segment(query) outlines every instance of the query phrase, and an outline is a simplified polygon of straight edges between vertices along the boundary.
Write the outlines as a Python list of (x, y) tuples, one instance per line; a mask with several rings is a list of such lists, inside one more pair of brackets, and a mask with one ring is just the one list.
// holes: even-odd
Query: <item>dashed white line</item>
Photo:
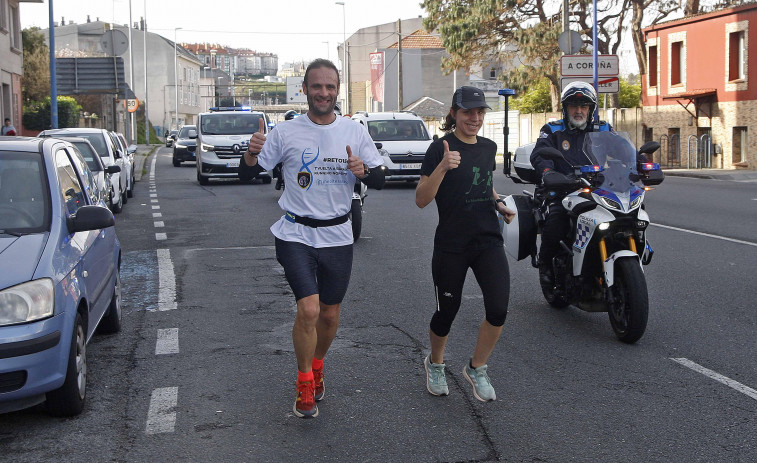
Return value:
[(736, 381), (704, 367), (686, 358), (672, 358), (670, 359), (692, 370), (704, 375), (729, 387), (753, 399), (757, 400), (757, 391)]
[(157, 249), (157, 255), (158, 259), (159, 281), (158, 308), (159, 311), (173, 310), (177, 308), (176, 297), (176, 290), (174, 268), (170, 255), (169, 249)]
[(163, 221), (155, 221), (154, 223), (154, 227), (159, 228), (161, 228), (165, 226)]
[(165, 233), (156, 233), (156, 240), (158, 241), (167, 240), (167, 234)]
[(158, 218), (162, 217), (162, 213), (158, 212), (156, 213), (152, 213), (153, 218)]
[(174, 431), (176, 419), (176, 409), (178, 402), (178, 387), (166, 387), (153, 390), (148, 411), (148, 416), (145, 431), (148, 434), (169, 433)]
[(153, 205), (151, 206), (153, 210), (159, 210), (160, 208), (160, 206), (158, 205)]
[(722, 240), (733, 242), (735, 243), (748, 245), (757, 247), (757, 243), (730, 238), (701, 232), (686, 229), (670, 226), (658, 224), (649, 224), (658, 227), (699, 235)]
[(151, 193), (149, 196), (152, 198), (156, 198), (157, 196), (157, 194), (155, 193)]
[(170, 328), (166, 329), (158, 329), (155, 353), (157, 355), (175, 354), (179, 353), (179, 349), (178, 328)]

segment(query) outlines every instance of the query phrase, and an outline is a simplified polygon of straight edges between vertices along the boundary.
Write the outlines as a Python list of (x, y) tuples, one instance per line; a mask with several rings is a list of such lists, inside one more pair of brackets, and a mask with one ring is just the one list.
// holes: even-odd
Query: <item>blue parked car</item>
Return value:
[(85, 403), (87, 378), (87, 344), (96, 330), (113, 333), (121, 330), (121, 283), (120, 279), (121, 247), (115, 231), (113, 214), (102, 200), (103, 196), (82, 155), (68, 141), (52, 138), (0, 137), (0, 412), (14, 411), (44, 402), (51, 415), (72, 416), (81, 412)]

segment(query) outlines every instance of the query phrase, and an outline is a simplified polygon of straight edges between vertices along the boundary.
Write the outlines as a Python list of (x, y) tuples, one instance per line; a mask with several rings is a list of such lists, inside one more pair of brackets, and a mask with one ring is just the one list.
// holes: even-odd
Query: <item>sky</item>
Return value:
[[(344, 7), (333, 0), (96, 0), (53, 0), (53, 20), (59, 22), (65, 17), (65, 22), (86, 23), (88, 14), (91, 21), (99, 20), (119, 24), (129, 24), (129, 4), (133, 23), (147, 16), (147, 30), (173, 40), (175, 32), (177, 43), (205, 42), (278, 55), (279, 66), (286, 62), (310, 61), (316, 58), (329, 58), (339, 66), (337, 46), (342, 43), (345, 32), (347, 37), (362, 28), (426, 15), (418, 0), (343, 0)], [(46, 30), (49, 26), (49, 0), (42, 3), (20, 3), (21, 28), (36, 26)]]

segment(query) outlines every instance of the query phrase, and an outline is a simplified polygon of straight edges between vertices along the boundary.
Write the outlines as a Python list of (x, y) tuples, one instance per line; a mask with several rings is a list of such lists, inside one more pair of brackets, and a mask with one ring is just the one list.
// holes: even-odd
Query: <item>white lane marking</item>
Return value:
[(151, 199), (151, 201), (150, 199), (151, 203), (157, 203), (160, 201), (157, 199)]
[(173, 310), (177, 308), (176, 299), (176, 290), (174, 268), (170, 255), (169, 249), (157, 249), (157, 255), (158, 259), (159, 281), (158, 308), (159, 311)]
[(155, 173), (155, 169), (157, 158), (157, 156), (154, 156), (151, 163), (150, 173), (149, 177), (151, 184), (154, 183)]
[(155, 193), (151, 193), (149, 196), (152, 198), (156, 198), (157, 196), (157, 194)]
[(167, 238), (167, 234), (165, 233), (156, 233), (156, 240), (160, 241), (162, 240), (166, 240)]
[(158, 205), (152, 205), (152, 209), (155, 210), (159, 210), (160, 208), (160, 206)]
[(757, 391), (736, 381), (704, 367), (686, 358), (672, 358), (670, 359), (682, 365), (708, 377), (725, 385), (734, 389), (739, 392), (748, 396), (753, 399), (757, 400)]
[(148, 411), (148, 415), (145, 432), (148, 434), (167, 433), (174, 432), (176, 417), (176, 409), (178, 401), (178, 387), (166, 387), (153, 390)]
[(162, 213), (158, 212), (156, 213), (152, 213), (153, 218), (160, 218), (162, 217)]
[(154, 227), (159, 228), (163, 227), (165, 226), (163, 221), (154, 221)]
[(649, 224), (658, 227), (699, 235), (713, 238), (751, 246), (757, 247), (757, 243), (730, 238), (701, 232), (686, 229), (670, 226), (658, 224), (654, 223), (655, 224)]
[(179, 349), (178, 328), (170, 328), (166, 329), (158, 329), (155, 353), (156, 355), (175, 354), (179, 353)]

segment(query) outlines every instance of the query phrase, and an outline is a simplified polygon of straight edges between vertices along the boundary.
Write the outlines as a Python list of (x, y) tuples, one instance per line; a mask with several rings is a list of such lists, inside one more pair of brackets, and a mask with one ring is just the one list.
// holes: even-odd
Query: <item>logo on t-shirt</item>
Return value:
[(320, 149), (314, 154), (310, 148), (307, 148), (302, 151), (301, 157), (302, 165), (297, 175), (297, 182), (301, 189), (309, 189), (312, 184), (312, 172), (309, 167), (311, 165), (318, 159), (320, 153)]

